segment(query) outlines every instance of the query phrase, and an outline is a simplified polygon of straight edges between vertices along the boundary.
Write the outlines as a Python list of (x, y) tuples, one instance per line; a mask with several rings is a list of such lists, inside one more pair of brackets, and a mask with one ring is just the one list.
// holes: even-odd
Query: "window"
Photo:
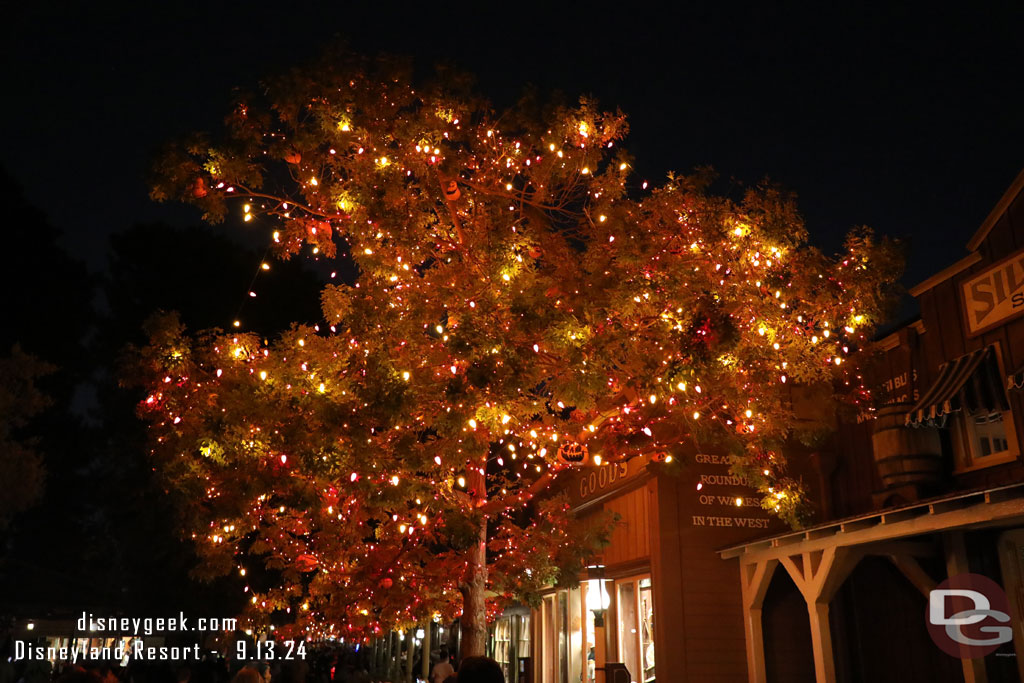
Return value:
[(652, 584), (649, 577), (639, 577), (616, 581), (618, 620), (618, 650), (619, 660), (625, 664), (634, 681), (641, 683), (652, 683), (655, 679), (654, 634), (654, 618)]
[(517, 683), (520, 679), (518, 663), (521, 658), (529, 657), (530, 653), (529, 640), (530, 616), (526, 614), (513, 613), (504, 615), (496, 620), (491, 630), (491, 645), (489, 655), (498, 662), (502, 669), (507, 683)]
[(642, 667), (640, 681), (648, 683), (655, 681), (654, 632), (654, 617), (652, 588), (650, 579), (640, 579), (639, 584), (639, 608), (641, 655)]
[(567, 590), (560, 590), (553, 594), (544, 597), (542, 612), (542, 638), (540, 654), (542, 662), (542, 680), (546, 683), (577, 683), (582, 680), (583, 656), (582, 612), (581, 593), (579, 587)]
[(979, 411), (971, 414), (964, 413), (950, 420), (952, 443), (957, 471), (964, 471), (1007, 462), (1016, 458), (1016, 441), (1013, 428), (1012, 415), (1008, 412), (995, 412)]

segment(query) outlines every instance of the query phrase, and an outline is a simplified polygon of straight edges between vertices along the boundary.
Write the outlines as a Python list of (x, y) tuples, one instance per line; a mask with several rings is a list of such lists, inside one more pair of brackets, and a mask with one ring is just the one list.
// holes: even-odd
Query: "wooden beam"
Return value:
[(821, 572), (821, 578), (816, 583), (817, 592), (816, 600), (828, 605), (863, 556), (863, 552), (859, 549), (843, 548), (836, 548), (827, 573)]
[(887, 556), (896, 567), (927, 600), (931, 591), (936, 587), (937, 583), (920, 565), (913, 556), (900, 554), (891, 554)]
[[(741, 554), (745, 562), (754, 562), (766, 559), (778, 559), (806, 552), (821, 550), (830, 546), (849, 547), (966, 527), (1002, 521), (1007, 522), (1024, 519), (1024, 496), (1003, 501), (986, 503), (979, 493), (978, 503), (960, 509), (949, 509), (939, 505), (934, 514), (928, 514), (901, 521), (884, 524), (872, 524), (858, 528), (851, 524), (844, 524), (848, 531), (802, 541), (797, 543), (773, 544), (768, 547), (759, 546)], [(723, 558), (730, 551), (722, 551)]]
[(802, 567), (797, 566), (792, 557), (788, 556), (782, 556), (779, 560), (787, 571), (794, 583), (806, 600), (807, 592), (807, 580), (804, 575)]
[(753, 607), (759, 608), (763, 605), (763, 601), (775, 569), (778, 564), (778, 560), (769, 560), (753, 564), (741, 565), (741, 586), (744, 599), (744, 604)]

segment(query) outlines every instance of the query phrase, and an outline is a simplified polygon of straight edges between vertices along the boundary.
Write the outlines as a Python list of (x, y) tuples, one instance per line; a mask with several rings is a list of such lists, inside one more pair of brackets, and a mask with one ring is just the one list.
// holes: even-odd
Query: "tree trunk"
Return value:
[(477, 543), (469, 552), (467, 558), (468, 563), (466, 580), (461, 589), (463, 600), (463, 613), (460, 620), (461, 629), (460, 642), (460, 651), (461, 657), (484, 655), (487, 635), (485, 597), (487, 575), (486, 554), (486, 521), (481, 526)]
[[(487, 559), (486, 555), (487, 533), (487, 517), (481, 517), (477, 540), (474, 546), (467, 554), (467, 566), (461, 590), (463, 598), (463, 613), (461, 617), (460, 658), (484, 655), (487, 635), (485, 594), (487, 582)], [(471, 464), (467, 471), (467, 489), (476, 506), (482, 506), (487, 499), (485, 471), (486, 465), (486, 453), (475, 467)]]

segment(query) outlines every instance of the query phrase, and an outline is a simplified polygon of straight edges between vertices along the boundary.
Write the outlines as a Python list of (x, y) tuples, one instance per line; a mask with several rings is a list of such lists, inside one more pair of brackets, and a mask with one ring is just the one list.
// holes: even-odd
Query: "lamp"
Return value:
[(594, 627), (604, 627), (604, 614), (610, 604), (610, 596), (607, 591), (603, 565), (594, 565), (587, 567), (588, 577), (587, 583), (586, 608), (594, 613)]

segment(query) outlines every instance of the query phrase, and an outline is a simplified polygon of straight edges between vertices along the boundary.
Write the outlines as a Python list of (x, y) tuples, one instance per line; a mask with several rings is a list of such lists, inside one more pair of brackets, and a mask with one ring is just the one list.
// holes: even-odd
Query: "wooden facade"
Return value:
[[(789, 461), (809, 486), (818, 508), (814, 525), (796, 533), (762, 512), (752, 491), (730, 476), (728, 459), (719, 454), (691, 452), (669, 473), (663, 465), (642, 460), (582, 470), (565, 485), (575, 509), (581, 515), (608, 509), (621, 519), (601, 560), (603, 583), (581, 575), (579, 587), (554, 590), (531, 616), (531, 683), (604, 682), (600, 667), (590, 668), (587, 660), (626, 663), (633, 681), (716, 681), (856, 683), (1024, 680), (1024, 631), (1019, 627), (1024, 613), (1024, 416), (1024, 173), (1020, 174), (969, 243), (967, 256), (910, 291), (920, 304), (920, 317), (879, 341), (877, 358), (868, 375), (879, 409), (839, 422), (831, 445), (815, 453), (793, 452)], [(989, 576), (1006, 589), (1014, 612), (1015, 640), (982, 659), (961, 659), (942, 653), (928, 634), (924, 618), (930, 590), (946, 578), (967, 572)], [(607, 590), (606, 627), (597, 629), (586, 597), (602, 584)], [(651, 629), (650, 644), (630, 631)], [(637, 609), (650, 609), (650, 625), (637, 616)], [(639, 590), (649, 591), (649, 606), (636, 597)], [(636, 652), (646, 646), (655, 665)]]
[[(1022, 630), (1024, 530), (1024, 371), (1024, 173), (1020, 174), (969, 243), (967, 256), (909, 291), (920, 304), (920, 318), (879, 341), (880, 355), (869, 373), (879, 408), (839, 425), (830, 453), (823, 454), (821, 516), (816, 526), (732, 546), (720, 554), (739, 570), (745, 624), (747, 677), (751, 681), (922, 681), (1024, 681), (1024, 634)], [(954, 657), (941, 651), (928, 634), (925, 614), (929, 592), (942, 580), (969, 572), (991, 578), (1008, 593), (1015, 639), (982, 658)], [(778, 638), (780, 629), (793, 637)]]
[[(762, 510), (755, 492), (731, 475), (728, 455), (692, 451), (678, 455), (671, 467), (639, 457), (624, 463), (580, 470), (564, 484), (575, 511), (583, 516), (605, 510), (617, 514), (618, 522), (600, 560), (609, 601), (603, 630), (594, 629), (592, 613), (586, 608), (587, 594), (595, 585), (582, 575), (579, 588), (553, 589), (532, 617), (532, 681), (539, 683), (587, 683), (605, 680), (599, 667), (588, 669), (588, 654), (600, 662), (625, 663), (633, 681), (692, 681), (747, 681), (742, 601), (737, 588), (739, 569), (722, 561), (715, 549), (782, 530), (785, 526)], [(649, 591), (649, 603), (641, 597)]]

